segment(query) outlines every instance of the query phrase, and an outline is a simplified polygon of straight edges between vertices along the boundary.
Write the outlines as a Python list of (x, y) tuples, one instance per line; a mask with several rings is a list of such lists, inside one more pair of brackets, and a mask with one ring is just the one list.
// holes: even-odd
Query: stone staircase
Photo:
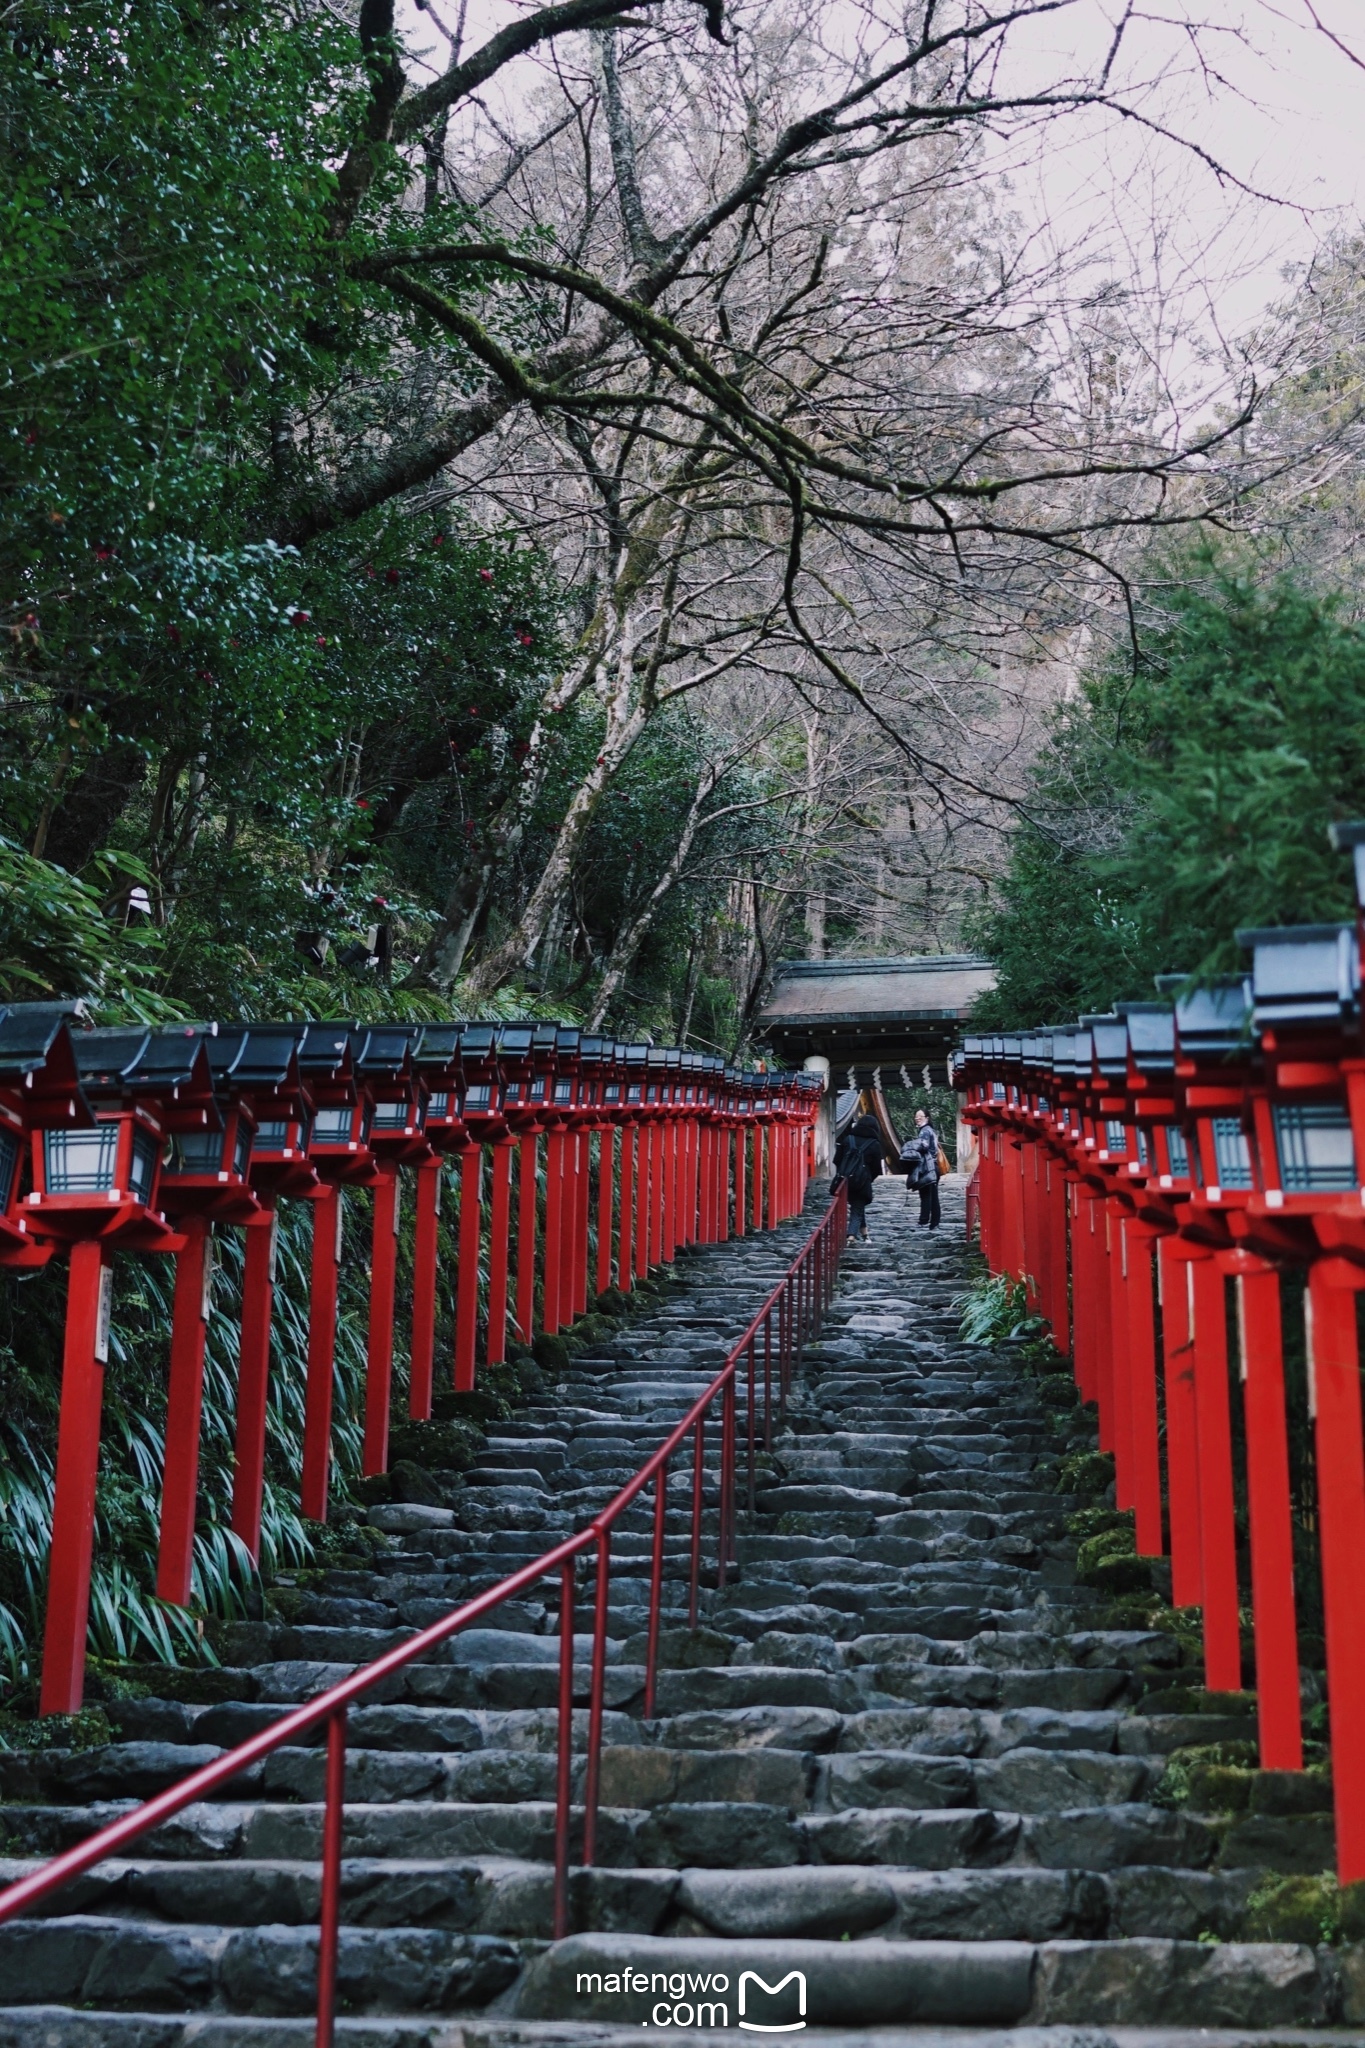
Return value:
[[(651, 1502), (643, 1500), (616, 1534), (597, 1868), (573, 1873), (571, 1938), (550, 1943), (558, 1647), (552, 1583), (389, 1682), (351, 1715), (337, 2037), (351, 2048), (521, 2048), (552, 2041), (621, 2048), (649, 2024), (740, 2043), (775, 2028), (823, 2045), (1195, 2043), (1365, 2041), (1365, 1950), (1239, 1939), (1268, 1868), (1319, 1870), (1332, 1855), (1320, 1780), (1258, 1773), (1241, 1822), (1175, 1795), (1171, 1753), (1254, 1739), (1248, 1700), (1203, 1701), (1178, 1632), (1103, 1628), (1099, 1595), (1077, 1583), (1053, 1415), (1007, 1355), (962, 1346), (951, 1301), (967, 1280), (959, 1190), (947, 1184), (943, 1233), (916, 1233), (897, 1183), (878, 1191), (871, 1246), (850, 1247), (835, 1305), (739, 1532), (740, 1575), (720, 1591), (709, 1573), (697, 1632), (686, 1627), (689, 1472), (671, 1477), (667, 1605), (655, 1719), (641, 1719)], [(285, 1615), (225, 1631), (223, 1670), (170, 1674), (158, 1693), (109, 1703), (119, 1740), (101, 1748), (0, 1753), (0, 1876), (9, 1881), (538, 1554), (604, 1503), (705, 1385), (810, 1228), (810, 1219), (682, 1260), (660, 1306), (575, 1358), (557, 1385), (489, 1436), (453, 1507), (376, 1507), (374, 1544), (284, 1598)], [(46, 1914), (0, 1927), (0, 2048), (303, 2048), (312, 2038), (323, 1754), (319, 1746), (283, 1750), (52, 1901)], [(589, 1624), (592, 1572), (578, 1587), (577, 1628)], [(586, 1701), (588, 1637), (580, 1637), (578, 1693)]]

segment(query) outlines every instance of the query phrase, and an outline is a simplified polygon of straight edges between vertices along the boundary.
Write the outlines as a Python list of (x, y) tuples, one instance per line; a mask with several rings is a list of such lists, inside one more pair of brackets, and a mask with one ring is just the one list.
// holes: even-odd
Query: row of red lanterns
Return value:
[[(246, 1240), (239, 1352), (232, 1526), (254, 1558), (260, 1546), (277, 1211), (281, 1200), (308, 1200), (313, 1216), (301, 1511), (325, 1520), (331, 1460), (333, 1371), (344, 1189), (372, 1190), (373, 1219), (363, 1472), (387, 1470), (401, 1189), (410, 1172), (416, 1199), (409, 1414), (429, 1420), (434, 1382), (439, 1210), (443, 1172), (453, 1162), (460, 1186), (453, 1381), (457, 1392), (474, 1390), (479, 1344), (481, 1250), (488, 1274), (483, 1357), (504, 1358), (510, 1318), (523, 1339), (566, 1326), (612, 1283), (624, 1290), (682, 1246), (773, 1224), (802, 1207), (819, 1085), (805, 1076), (736, 1072), (715, 1056), (613, 1041), (552, 1024), (355, 1025), (340, 1023), (82, 1029), (77, 1005), (19, 1004), (0, 1014), (0, 1267), (35, 1268), (64, 1251), (70, 1263), (41, 1699), (42, 1711), (75, 1712), (83, 1687), (103, 1379), (116, 1252), (164, 1253), (176, 1258), (157, 1589), (163, 1601), (189, 1600), (214, 1225), (242, 1225)], [(519, 1161), (514, 1295), (511, 1234), (513, 1152)], [(597, 1259), (589, 1274), (590, 1204), (596, 1203)], [(540, 1171), (546, 1177), (543, 1223), (535, 1196)]]
[[(1117, 1506), (1134, 1511), (1138, 1554), (1170, 1554), (1174, 1604), (1201, 1608), (1206, 1686), (1225, 1692), (1242, 1686), (1233, 1412), (1225, 1281), (1235, 1283), (1261, 1767), (1302, 1769), (1301, 1689), (1281, 1291), (1286, 1270), (1302, 1270), (1339, 1870), (1342, 1883), (1365, 1878), (1365, 1496), (1357, 1300), (1365, 1286), (1365, 1058), (1358, 926), (1297, 926), (1238, 933), (1253, 962), (1250, 974), (1192, 988), (1179, 976), (1160, 981), (1162, 1001), (1125, 1003), (1066, 1028), (966, 1038), (953, 1068), (980, 1139), (979, 1210), (982, 1249), (992, 1269), (1024, 1279), (1060, 1353), (1071, 1356), (1081, 1397), (1098, 1405), (1100, 1445), (1114, 1454)], [(1365, 919), (1365, 826), (1336, 827), (1334, 842), (1355, 852), (1358, 894)]]

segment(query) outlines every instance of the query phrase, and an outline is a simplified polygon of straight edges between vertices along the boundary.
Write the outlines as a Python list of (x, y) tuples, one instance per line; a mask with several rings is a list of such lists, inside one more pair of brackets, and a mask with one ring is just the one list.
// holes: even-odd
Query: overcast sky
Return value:
[[(1161, 80), (1149, 105), (1263, 198), (1247, 197), (1194, 166), (1187, 153), (1110, 122), (1073, 123), (1051, 132), (1041, 162), (1002, 165), (1011, 173), (1012, 204), (1029, 221), (1051, 220), (1061, 241), (1113, 230), (1113, 246), (1140, 265), (1150, 258), (1150, 221), (1159, 216), (1172, 237), (1173, 259), (1210, 286), (1210, 312), (1225, 330), (1240, 329), (1282, 291), (1285, 265), (1305, 262), (1330, 231), (1365, 215), (1365, 0), (1145, 0), (1137, 0), (1127, 38), (1129, 74)], [(1107, 41), (1126, 0), (1075, 0), (1021, 38), (1014, 61), (1017, 80), (1039, 84), (1079, 70)], [(466, 49), (524, 9), (508, 0), (467, 0)], [(399, 22), (410, 50), (424, 47), (443, 60), (445, 47), (411, 0), (399, 0)], [(1192, 60), (1183, 24), (1196, 20), (1204, 25), (1202, 49), (1222, 77), (1207, 81)], [(458, 17), (460, 0), (434, 0), (447, 23)], [(1334, 34), (1360, 61), (1354, 64), (1330, 39)], [(505, 79), (515, 102), (516, 71)]]

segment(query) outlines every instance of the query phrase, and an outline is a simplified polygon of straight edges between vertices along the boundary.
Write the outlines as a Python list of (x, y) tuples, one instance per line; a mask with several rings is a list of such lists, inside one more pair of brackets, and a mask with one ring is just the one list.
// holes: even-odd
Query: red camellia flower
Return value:
[(305, 625), (310, 622), (311, 614), (305, 610), (295, 610), (290, 615), (290, 622), (297, 627)]
[(480, 580), (490, 584), (493, 580), (493, 572), (486, 568), (479, 568), (478, 573)]
[(376, 573), (372, 564), (366, 564), (363, 572), (366, 579), (373, 580)]
[(528, 648), (532, 645), (532, 637), (529, 633), (523, 632), (517, 635), (520, 644)]
[(434, 538), (433, 545), (439, 547), (443, 545), (446, 537), (443, 533), (437, 533)]
[(328, 644), (326, 636), (318, 635), (315, 640), (315, 645), (321, 649), (325, 648)]
[(110, 547), (102, 545), (95, 545), (94, 550), (95, 558), (100, 561), (104, 561), (110, 559), (114, 552)]
[(390, 585), (397, 585), (400, 579), (398, 570), (395, 568), (389, 568), (385, 573), (385, 581)]
[(369, 810), (370, 806), (368, 801), (363, 799), (355, 799), (355, 807), (365, 810)]

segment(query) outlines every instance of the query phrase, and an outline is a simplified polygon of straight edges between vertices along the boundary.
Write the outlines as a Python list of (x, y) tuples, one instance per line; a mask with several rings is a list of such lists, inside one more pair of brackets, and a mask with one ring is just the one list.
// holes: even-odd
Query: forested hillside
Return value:
[[(1203, 140), (1198, 95), (1218, 90), (1201, 22), (1134, 29), (1131, 11), (1059, 55), (1050, 0), (827, 9), (816, 0), (588, 0), (457, 13), (452, 0), (16, 0), (0, 18), (0, 996), (83, 996), (93, 1018), (544, 1015), (744, 1054), (780, 955), (990, 948), (1004, 968), (994, 1014), (1025, 1018), (1145, 988), (1154, 969), (1224, 964), (1231, 920), (1337, 912), (1321, 824), (1364, 807), (1357, 628), (1359, 247), (1343, 234), (1246, 337), (1205, 316), (1217, 278), (1164, 272), (1165, 221), (1090, 212), (1043, 232), (1018, 195), (1056, 149), (1142, 135), (1183, 192), (1237, 190)], [(110, 1657), (197, 1651), (203, 1613), (239, 1611), (255, 1582), (216, 1519), (230, 1476), (231, 1358), (210, 1356), (196, 1618), (170, 1616), (150, 1597), (150, 1544), (161, 1473), (168, 1284), (156, 1261), (121, 1261), (100, 1509), (97, 1645)], [(62, 1304), (57, 1268), (0, 1298), (0, 1650), (19, 1679), (42, 1600)], [(306, 1254), (297, 1217), (283, 1232), (266, 1561), (310, 1558), (325, 1539), (293, 1511)], [(363, 1320), (363, 1200), (339, 1320), (339, 1456), (344, 1497)], [(225, 1231), (217, 1298), (233, 1309), (241, 1245)], [(1112, 205), (1132, 200), (1115, 156)]]
[(1141, 278), (1091, 291), (1088, 256), (1041, 255), (997, 197), (990, 150), (1096, 107), (1132, 117), (1146, 87), (1117, 50), (1092, 77), (1058, 77), (1045, 111), (1005, 81), (1039, 4), (863, 26), (846, 46), (815, 7), (572, 6), (516, 16), (479, 45), (438, 13), (173, 0), (122, 9), (70, 1), (12, 8), (3, 29), (3, 430), (0, 993), (89, 992), (106, 1013), (444, 1012), (512, 1002), (737, 1048), (781, 950), (910, 950), (959, 943), (963, 911), (988, 885), (1038, 729), (1097, 613), (1096, 562), (1132, 565), (1134, 533), (1226, 508), (1269, 464), (1244, 436), (1259, 396), (1244, 358), (1209, 361), (1202, 414), (1140, 358)]

